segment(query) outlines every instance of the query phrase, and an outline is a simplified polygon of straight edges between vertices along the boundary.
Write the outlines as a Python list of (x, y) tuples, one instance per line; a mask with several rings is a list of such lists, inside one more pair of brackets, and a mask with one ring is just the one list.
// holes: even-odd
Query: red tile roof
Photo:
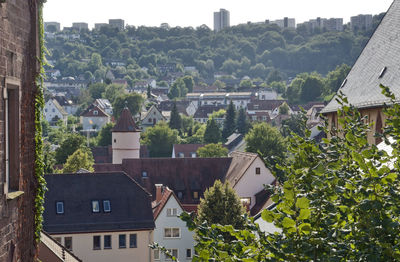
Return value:
[(140, 132), (140, 131), (137, 127), (134, 121), (131, 113), (127, 107), (125, 107), (122, 111), (120, 118), (119, 118), (117, 123), (112, 130), (114, 132)]

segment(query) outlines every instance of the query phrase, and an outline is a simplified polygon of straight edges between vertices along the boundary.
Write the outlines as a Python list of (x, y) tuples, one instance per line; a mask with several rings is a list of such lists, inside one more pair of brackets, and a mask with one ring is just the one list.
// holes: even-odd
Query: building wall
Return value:
[[(243, 176), (236, 185), (232, 185), (234, 189), (240, 198), (250, 197), (251, 199), (250, 210), (254, 206), (256, 201), (255, 196), (256, 194), (264, 189), (264, 185), (273, 183), (272, 182), (276, 179), (271, 173), (265, 166), (264, 162), (258, 157), (253, 163), (252, 163)], [(256, 176), (256, 168), (260, 167), (260, 174)]]
[(61, 113), (51, 100), (50, 100), (46, 102), (44, 110), (44, 116), (46, 120), (50, 123), (53, 121), (54, 117), (58, 116), (58, 119), (62, 119), (64, 122), (64, 124), (67, 124), (67, 116), (63, 116)]
[[(158, 243), (168, 249), (178, 249), (178, 261), (189, 261), (192, 259), (186, 257), (186, 249), (192, 249), (192, 257), (194, 253), (194, 242), (193, 238), (194, 234), (187, 229), (186, 223), (176, 216), (175, 217), (167, 216), (167, 208), (177, 208), (178, 213), (176, 214), (180, 215), (183, 211), (179, 204), (173, 196), (171, 196), (160, 213), (155, 222), (156, 226), (154, 233), (154, 242)], [(164, 228), (180, 228), (180, 238), (164, 238)], [(160, 253), (160, 260), (154, 260), (157, 261), (165, 261), (165, 255)]]
[(83, 130), (93, 129), (98, 130), (99, 130), (108, 123), (110, 122), (110, 118), (108, 117), (82, 117), (82, 124)]
[(113, 159), (113, 164), (122, 164), (122, 159), (131, 158), (140, 158), (140, 132), (112, 132), (112, 137)]
[[(38, 48), (37, 27), (38, 18), (37, 13), (37, 1), (13, 0), (0, 3), (0, 111), (0, 213), (0, 261), (20, 261), (27, 262), (34, 261), (36, 254), (36, 248), (34, 240), (34, 200), (37, 186), (34, 177), (34, 154), (35, 150), (34, 139), (34, 113), (35, 77), (38, 71), (37, 57), (39, 56)], [(24, 195), (8, 200), (5, 190), (6, 171), (5, 152), (5, 103), (3, 89), (13, 87), (5, 84), (5, 77), (8, 83), (11, 78), (19, 82), (19, 91), (15, 91), (20, 104), (11, 102), (11, 106), (17, 107), (20, 112), (13, 117), (19, 124), (12, 136), (16, 141), (16, 152), (12, 154), (16, 159), (18, 168), (13, 170), (10, 178), (12, 182), (12, 190), (24, 191)]]
[[(137, 261), (144, 262), (148, 262), (153, 261), (152, 257), (152, 253), (148, 245), (153, 243), (153, 231), (148, 230), (144, 231), (135, 231), (113, 232), (88, 233), (74, 234), (53, 234), (51, 235), (54, 239), (61, 238), (61, 244), (65, 246), (65, 237), (72, 237), (72, 252), (83, 261), (88, 262), (108, 262), (112, 261), (125, 262)], [(137, 234), (137, 248), (129, 248), (129, 234)], [(93, 236), (101, 236), (101, 249), (97, 250), (93, 249)], [(111, 235), (111, 241), (112, 249), (104, 249), (104, 235)], [(126, 234), (126, 248), (119, 248), (119, 234)]]
[[(376, 131), (376, 124), (378, 119), (378, 115), (380, 115), (382, 123), (382, 128), (385, 127), (385, 121), (387, 117), (386, 117), (382, 111), (382, 108), (373, 108), (369, 109), (365, 109), (361, 110), (360, 111), (363, 116), (368, 116), (368, 121), (369, 123), (373, 123), (371, 127), (371, 131), (369, 132), (368, 133), (368, 142), (371, 144), (376, 144), (381, 141), (380, 140), (374, 137), (374, 135)], [(332, 128), (333, 125), (337, 127), (338, 127), (337, 115), (336, 111), (335, 113), (330, 113), (326, 115), (328, 119), (329, 128)]]

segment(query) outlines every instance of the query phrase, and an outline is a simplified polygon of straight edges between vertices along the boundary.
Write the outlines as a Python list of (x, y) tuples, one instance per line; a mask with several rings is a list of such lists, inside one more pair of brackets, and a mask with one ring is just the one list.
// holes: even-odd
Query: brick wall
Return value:
[[(34, 239), (34, 200), (36, 188), (36, 181), (34, 175), (34, 112), (35, 78), (38, 68), (36, 57), (38, 57), (37, 20), (37, 0), (8, 0), (0, 4), (0, 119), (0, 245), (0, 262), (7, 261), (17, 261), (26, 262), (33, 261), (36, 255), (36, 247)], [(16, 189), (25, 193), (21, 196), (8, 201), (3, 189), (5, 178), (5, 105), (3, 94), (6, 77), (20, 80), (20, 105), (19, 109), (20, 122), (17, 134), (20, 142), (18, 147), (19, 171), (14, 178), (16, 182)]]

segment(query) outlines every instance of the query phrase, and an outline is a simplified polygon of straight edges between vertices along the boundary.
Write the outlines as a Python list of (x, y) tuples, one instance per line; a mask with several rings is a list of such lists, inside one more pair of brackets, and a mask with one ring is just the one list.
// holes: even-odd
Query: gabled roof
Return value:
[(227, 173), (226, 174), (225, 178), (230, 184), (233, 188), (236, 185), (254, 161), (257, 159), (258, 155), (254, 153), (244, 152), (235, 151), (229, 154), (232, 158), (232, 162)]
[(130, 111), (126, 106), (122, 111), (117, 123), (112, 130), (112, 132), (140, 132), (140, 131), (137, 127), (133, 119), (132, 115)]
[(64, 110), (64, 109), (58, 102), (56, 99), (51, 99), (52, 102), (57, 109), (61, 114), (65, 116), (69, 114)]
[(85, 117), (109, 117), (109, 116), (103, 109), (98, 106), (94, 104), (92, 104), (83, 112), (82, 112), (80, 116)]
[(255, 101), (249, 102), (247, 106), (248, 110), (266, 110), (268, 111), (273, 110), (277, 108), (287, 101), (285, 100), (257, 100)]
[(96, 99), (94, 103), (103, 109), (112, 109), (112, 106), (109, 100), (107, 99)]
[[(349, 103), (359, 108), (380, 107), (387, 103), (391, 101), (381, 94), (380, 83), (389, 87), (399, 101), (400, 97), (400, 72), (399, 68), (400, 60), (400, 0), (395, 0), (389, 9), (349, 73), (346, 79), (339, 90), (347, 96)], [(323, 109), (322, 113), (334, 112), (340, 107), (335, 98)]]
[(196, 153), (198, 149), (205, 146), (205, 144), (174, 144), (173, 147), (173, 149), (175, 153), (175, 157), (179, 157), (179, 153), (183, 153), (184, 157), (190, 158), (191, 156), (192, 158), (191, 153)]
[[(191, 102), (187, 100), (182, 100), (180, 101), (175, 101), (177, 109), (180, 114), (188, 115), (186, 110), (189, 106)], [(168, 100), (160, 102), (159, 106), (159, 110), (162, 111), (171, 111), (173, 107), (174, 103), (174, 101)]]
[(154, 220), (156, 220), (168, 201), (171, 197), (174, 197), (178, 204), (182, 209), (183, 210), (185, 210), (183, 206), (181, 204), (179, 200), (176, 196), (172, 190), (165, 186), (166, 187), (163, 186), (162, 198), (158, 203), (156, 200), (152, 202), (152, 204)]
[(150, 109), (146, 111), (141, 114), (141, 120), (143, 120), (147, 118), (147, 117), (150, 113), (155, 111), (158, 112), (158, 116), (161, 116), (165, 121), (165, 118), (158, 109), (155, 105), (153, 105), (149, 108)]
[(193, 117), (194, 118), (208, 118), (208, 115), (213, 113), (214, 112), (218, 111), (221, 109), (226, 109), (227, 105), (205, 105), (200, 107), (196, 110), (196, 111)]
[[(147, 192), (135, 181), (129, 177), (123, 172), (109, 172), (107, 173), (96, 173), (64, 174), (45, 175), (48, 189), (45, 196), (44, 226), (44, 230), (50, 234), (67, 233), (103, 232), (130, 230), (145, 230), (154, 228), (154, 223), (151, 205), (151, 195)], [(100, 200), (100, 212), (94, 214), (91, 208), (92, 200)], [(64, 201), (64, 214), (56, 214), (56, 201)], [(105, 213), (103, 207), (102, 200), (110, 200), (111, 208), (111, 212)]]

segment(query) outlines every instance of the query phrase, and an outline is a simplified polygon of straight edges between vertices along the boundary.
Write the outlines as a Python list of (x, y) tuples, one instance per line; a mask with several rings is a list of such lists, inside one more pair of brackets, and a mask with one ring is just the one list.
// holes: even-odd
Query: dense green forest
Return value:
[[(292, 78), (303, 72), (317, 72), (324, 75), (333, 70), (339, 65), (343, 64), (352, 65), (374, 30), (353, 32), (345, 26), (344, 32), (326, 32), (319, 30), (312, 32), (301, 26), (295, 29), (286, 28), (282, 29), (276, 25), (262, 24), (244, 24), (224, 29), (217, 33), (204, 25), (196, 28), (187, 27), (183, 28), (178, 27), (167, 29), (156, 27), (127, 27), (123, 32), (115, 28), (103, 27), (99, 30), (73, 32), (64, 30), (47, 38), (47, 47), (49, 51), (48, 59), (55, 61), (54, 68), (59, 69), (63, 76), (73, 76), (84, 75), (88, 78), (93, 77), (97, 79), (105, 78), (107, 62), (122, 62), (125, 66), (118, 66), (118, 73), (125, 76), (128, 82), (153, 77), (159, 80), (161, 76), (157, 66), (173, 63), (177, 63), (177, 70), (183, 70), (183, 66), (195, 66), (198, 71), (195, 80), (212, 79), (216, 72), (221, 72), (240, 78), (244, 76), (265, 80), (271, 72), (279, 71), (283, 79)], [(374, 28), (376, 27), (383, 14), (374, 16)], [(67, 37), (72, 34), (79, 35), (79, 37)]]

